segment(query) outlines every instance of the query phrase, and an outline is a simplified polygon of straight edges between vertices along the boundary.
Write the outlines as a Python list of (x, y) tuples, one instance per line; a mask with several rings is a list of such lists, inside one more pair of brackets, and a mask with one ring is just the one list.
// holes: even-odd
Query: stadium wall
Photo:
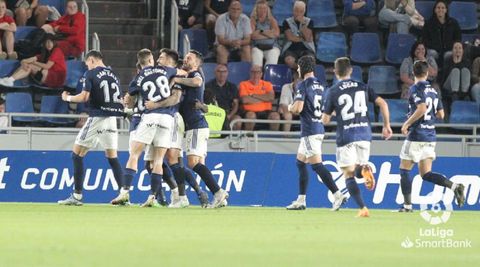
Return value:
[[(220, 185), (230, 192), (229, 204), (245, 206), (285, 206), (295, 199), (298, 193), (298, 182), (294, 154), (257, 153), (213, 152), (208, 155), (207, 164)], [(62, 151), (0, 151), (0, 202), (54, 202), (65, 197), (72, 191), (73, 183), (70, 152)], [(398, 156), (371, 156), (371, 163), (378, 183), (374, 191), (368, 191), (360, 185), (367, 205), (371, 208), (395, 209), (403, 201), (399, 184), (400, 178), (398, 169), (399, 161)], [(478, 158), (439, 157), (434, 163), (434, 171), (444, 173), (450, 180), (466, 184), (466, 203), (463, 209), (472, 210), (480, 210), (479, 198), (480, 188), (480, 166)], [(86, 172), (85, 183), (85, 203), (107, 203), (116, 196), (117, 186), (103, 152), (92, 151), (85, 159)], [(413, 179), (412, 200), (414, 204), (432, 204), (442, 200), (449, 205), (453, 200), (453, 193), (449, 190), (426, 183), (417, 175)], [(333, 197), (320, 182), (310, 169), (310, 182), (307, 201), (309, 207), (330, 207)], [(146, 171), (142, 171), (134, 180), (131, 201), (139, 204), (147, 198), (149, 187), (149, 179)], [(326, 154), (323, 161), (331, 172), (339, 188), (346, 193), (345, 182), (336, 163), (334, 155)], [(198, 202), (193, 190), (188, 189), (189, 198), (194, 205)], [(118, 154), (121, 162), (126, 162), (128, 155), (125, 151)], [(350, 208), (356, 208), (352, 200), (345, 205)], [(419, 171), (415, 168), (412, 172), (412, 177)], [(364, 180), (357, 180), (361, 185)]]

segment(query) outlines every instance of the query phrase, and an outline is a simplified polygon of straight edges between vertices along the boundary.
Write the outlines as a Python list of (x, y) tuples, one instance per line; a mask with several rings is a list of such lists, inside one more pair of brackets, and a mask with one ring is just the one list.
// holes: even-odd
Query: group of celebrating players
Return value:
[[(131, 183), (138, 170), (138, 159), (145, 149), (145, 167), (150, 174), (151, 192), (142, 207), (150, 207), (165, 202), (161, 186), (162, 180), (168, 184), (172, 192), (169, 207), (180, 208), (190, 206), (184, 190), (186, 181), (194, 188), (203, 207), (219, 208), (227, 205), (228, 193), (219, 187), (205, 163), (209, 130), (204, 114), (203, 95), (205, 82), (201, 67), (203, 60), (201, 53), (193, 50), (186, 54), (181, 68), (176, 68), (179, 57), (176, 51), (162, 48), (156, 66), (152, 51), (143, 48), (137, 54), (137, 74), (130, 84), (128, 91), (123, 98), (117, 77), (110, 68), (105, 66), (101, 52), (92, 50), (86, 55), (85, 62), (88, 69), (81, 81), (83, 89), (78, 95), (61, 94), (64, 101), (89, 104), (89, 118), (77, 136), (73, 149), (72, 157), (74, 168), (74, 192), (66, 199), (58, 202), (64, 205), (82, 205), (82, 193), (84, 173), (83, 159), (87, 152), (99, 143), (104, 147), (106, 155), (120, 189), (119, 195), (110, 202), (115, 205), (128, 205)], [(315, 60), (312, 56), (304, 56), (298, 60), (298, 71), (302, 80), (297, 88), (294, 103), (289, 106), (290, 112), (301, 115), (301, 136), (296, 163), (299, 174), (299, 196), (287, 209), (292, 210), (306, 210), (306, 192), (308, 184), (308, 163), (334, 195), (332, 210), (336, 211), (347, 201), (347, 197), (341, 193), (332, 178), (331, 174), (322, 163), (321, 147), (325, 131), (324, 126), (335, 116), (337, 124), (337, 162), (343, 173), (348, 191), (359, 208), (358, 217), (369, 217), (369, 211), (365, 205), (355, 177), (364, 179), (367, 189), (374, 190), (375, 178), (368, 163), (372, 133), (368, 115), (368, 101), (378, 105), (383, 118), (382, 134), (386, 140), (392, 136), (387, 103), (369, 87), (361, 82), (351, 79), (352, 68), (349, 59), (345, 57), (335, 60), (334, 72), (339, 81), (327, 90), (314, 76)], [(432, 162), (435, 158), (435, 118), (444, 116), (443, 109), (436, 92), (428, 82), (428, 63), (418, 60), (414, 65), (415, 84), (409, 90), (409, 117), (400, 130), (407, 136), (400, 154), (401, 189), (404, 196), (404, 203), (400, 212), (412, 212), (410, 172), (415, 162), (419, 164), (420, 174), (424, 180), (452, 189), (459, 207), (464, 203), (464, 185), (450, 182), (444, 175), (432, 171)], [(125, 113), (133, 113), (131, 117), (129, 158), (123, 170), (117, 157), (118, 139), (116, 117), (121, 116)], [(209, 204), (208, 195), (202, 191), (195, 180), (191, 170), (199, 175), (213, 195), (213, 201)], [(184, 135), (188, 169), (184, 166), (182, 157)]]

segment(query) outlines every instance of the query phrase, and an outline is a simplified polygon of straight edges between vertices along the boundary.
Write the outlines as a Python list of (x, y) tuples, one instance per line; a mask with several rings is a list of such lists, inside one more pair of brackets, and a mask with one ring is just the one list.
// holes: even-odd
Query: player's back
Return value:
[(184, 92), (184, 97), (180, 107), (180, 112), (182, 116), (185, 121), (186, 126), (186, 130), (204, 128), (208, 128), (208, 124), (205, 118), (202, 110), (195, 108), (195, 104), (198, 100), (203, 103), (203, 97), (204, 93), (205, 85), (204, 77), (202, 73), (198, 71), (189, 72), (187, 78), (193, 78), (198, 77), (202, 79), (202, 84), (198, 87), (191, 87), (182, 85)]
[(102, 117), (111, 116), (119, 116), (123, 115), (122, 93), (119, 87), (120, 83), (115, 73), (108, 67), (97, 67), (91, 70), (90, 70), (85, 73), (84, 88), (83, 90), (89, 91), (90, 95), (88, 103), (89, 113), (90, 116), (98, 116)]
[(314, 77), (310, 77), (300, 83), (298, 87), (295, 99), (299, 99), (304, 101), (302, 112), (300, 113), (301, 127), (301, 136), (306, 136), (318, 134), (324, 134), (324, 128), (321, 122), (323, 96), (325, 89), (318, 80), (318, 79)]

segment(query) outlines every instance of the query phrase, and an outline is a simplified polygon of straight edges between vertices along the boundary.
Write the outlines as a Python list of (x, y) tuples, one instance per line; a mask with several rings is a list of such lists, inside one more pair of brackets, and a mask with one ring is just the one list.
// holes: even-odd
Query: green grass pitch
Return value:
[[(448, 222), (436, 228), (423, 220), (418, 211), (408, 214), (393, 213), (386, 210), (371, 210), (371, 218), (354, 218), (356, 210), (345, 209), (338, 212), (331, 212), (326, 209), (308, 209), (304, 211), (288, 211), (282, 208), (229, 207), (215, 210), (207, 210), (195, 207), (178, 210), (163, 208), (115, 207), (104, 205), (86, 205), (82, 207), (66, 207), (53, 204), (32, 204), (0, 203), (0, 267), (25, 266), (199, 266), (408, 266), (478, 266), (480, 259), (480, 217), (478, 212), (461, 211), (452, 213)], [(420, 231), (428, 231), (432, 229), (436, 230), (448, 229), (453, 236), (446, 237), (458, 240), (470, 240), (472, 248), (404, 248), (400, 245), (407, 237), (413, 242), (419, 238), (423, 240), (440, 240), (440, 237), (420, 236)]]

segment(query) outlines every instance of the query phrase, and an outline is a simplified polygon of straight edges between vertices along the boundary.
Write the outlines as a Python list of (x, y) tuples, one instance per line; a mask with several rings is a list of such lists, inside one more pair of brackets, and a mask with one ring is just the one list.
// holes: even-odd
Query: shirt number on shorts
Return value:
[[(100, 84), (101, 89), (102, 88), (104, 95), (104, 99), (105, 103), (109, 103), (113, 101), (113, 103), (122, 103), (121, 99), (120, 98), (120, 92), (118, 84), (114, 83), (111, 83), (109, 86), (109, 82), (107, 80), (103, 80)], [(114, 92), (111, 98), (110, 93), (110, 92), (112, 88), (114, 91)]]
[[(345, 121), (353, 119), (355, 115), (360, 113), (362, 117), (366, 116), (368, 109), (366, 103), (365, 91), (357, 91), (354, 96), (354, 97), (353, 101), (351, 95), (345, 94), (341, 95), (338, 99), (338, 104), (340, 105), (344, 105), (341, 111), (341, 115), (343, 120)], [(353, 110), (352, 108), (353, 105)]]
[[(156, 102), (162, 99), (167, 98), (171, 95), (171, 92), (169, 83), (167, 77), (163, 76), (159, 76), (155, 81), (155, 83), (151, 81), (146, 81), (142, 86), (142, 90), (146, 92), (148, 92), (148, 100), (150, 100)], [(158, 87), (159, 95), (155, 96), (156, 91), (157, 93), (157, 89)]]

